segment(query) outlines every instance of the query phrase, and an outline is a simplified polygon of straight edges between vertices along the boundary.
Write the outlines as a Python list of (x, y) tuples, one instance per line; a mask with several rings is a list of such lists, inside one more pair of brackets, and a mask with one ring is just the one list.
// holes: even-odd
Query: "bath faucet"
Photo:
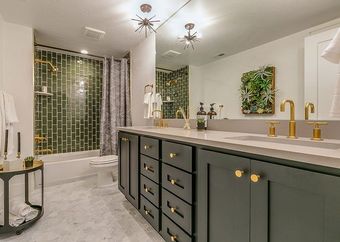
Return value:
[(292, 139), (296, 139), (297, 138), (296, 133), (296, 129), (295, 112), (295, 105), (293, 101), (292, 100), (285, 99), (283, 99), (280, 105), (280, 110), (281, 112), (285, 112), (285, 107), (287, 102), (288, 103), (290, 104), (290, 116), (289, 127), (289, 131), (288, 138)]
[(190, 125), (190, 121), (188, 117), (187, 118), (183, 108), (181, 107), (180, 106), (179, 110), (176, 111), (176, 119), (178, 119), (179, 114), (182, 114), (183, 118), (185, 122), (184, 127), (182, 128), (190, 130), (191, 129)]
[(308, 101), (305, 105), (305, 120), (309, 120), (309, 112), (312, 113), (316, 112), (315, 111), (315, 107), (313, 103), (309, 102)]

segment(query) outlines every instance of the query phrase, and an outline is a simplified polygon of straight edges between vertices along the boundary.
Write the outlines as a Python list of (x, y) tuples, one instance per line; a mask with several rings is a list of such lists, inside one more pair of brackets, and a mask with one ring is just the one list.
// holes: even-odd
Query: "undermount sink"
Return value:
[(340, 144), (326, 142), (322, 141), (302, 140), (296, 139), (296, 140), (285, 138), (275, 138), (259, 136), (254, 136), (248, 135), (246, 136), (242, 136), (226, 138), (225, 139), (235, 140), (246, 141), (251, 141), (266, 142), (284, 144), (300, 146), (311, 147), (317, 148), (330, 149), (335, 150), (340, 149)]

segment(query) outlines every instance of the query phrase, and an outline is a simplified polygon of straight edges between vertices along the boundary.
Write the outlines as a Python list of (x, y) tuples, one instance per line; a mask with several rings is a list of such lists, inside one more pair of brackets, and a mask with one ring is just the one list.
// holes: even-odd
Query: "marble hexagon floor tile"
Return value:
[(164, 241), (160, 236), (143, 218), (139, 213), (124, 197), (118, 190), (117, 183), (113, 188), (99, 189), (94, 188), (94, 178), (84, 180), (45, 188), (45, 214), (37, 223), (20, 235), (13, 235), (8, 237), (0, 236), (0, 242), (103, 242), (162, 242)]

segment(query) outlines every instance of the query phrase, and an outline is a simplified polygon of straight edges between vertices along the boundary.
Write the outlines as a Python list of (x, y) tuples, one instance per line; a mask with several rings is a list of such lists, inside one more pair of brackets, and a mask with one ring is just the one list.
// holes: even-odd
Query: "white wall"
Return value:
[(155, 76), (156, 48), (155, 35), (153, 34), (146, 39), (141, 43), (135, 47), (130, 51), (131, 65), (130, 79), (131, 81), (131, 106), (132, 120), (132, 124), (136, 126), (142, 125), (146, 125), (150, 123), (150, 121), (143, 118), (144, 114), (143, 110), (144, 86), (148, 84), (153, 84), (155, 87)]
[(33, 148), (33, 111), (34, 107), (33, 105), (34, 101), (33, 86), (33, 60), (34, 56), (33, 37), (33, 32), (32, 28), (5, 22), (3, 25), (3, 33), (0, 38), (3, 39), (3, 51), (2, 55), (3, 61), (3, 90), (9, 94), (13, 95), (19, 120), (19, 123), (15, 125), (15, 128), (14, 132), (20, 131), (22, 138), (22, 156), (24, 157), (32, 154)]
[[(206, 106), (213, 102), (217, 103), (216, 107), (220, 104), (224, 105), (224, 111), (223, 116), (231, 119), (250, 118), (286, 119), (289, 118), (289, 112), (281, 113), (279, 109), (280, 101), (284, 98), (291, 98), (296, 102), (297, 119), (303, 119), (304, 97), (304, 38), (312, 33), (310, 32), (320, 27), (318, 26), (313, 28), (285, 37), (222, 59), (199, 67), (199, 71), (202, 75), (195, 75), (202, 78), (200, 81), (190, 80), (190, 95), (202, 95), (195, 90), (200, 88), (204, 90), (203, 97), (191, 97), (192, 100), (202, 100)], [(269, 116), (246, 116), (241, 113), (241, 103), (239, 91), (242, 73), (255, 69), (264, 65), (272, 65), (276, 67), (276, 87), (278, 90), (276, 97), (276, 111), (275, 115)], [(191, 114), (196, 112), (198, 105), (197, 103), (190, 103)], [(199, 83), (201, 87), (195, 87), (192, 83)], [(197, 68), (192, 70), (197, 72)]]

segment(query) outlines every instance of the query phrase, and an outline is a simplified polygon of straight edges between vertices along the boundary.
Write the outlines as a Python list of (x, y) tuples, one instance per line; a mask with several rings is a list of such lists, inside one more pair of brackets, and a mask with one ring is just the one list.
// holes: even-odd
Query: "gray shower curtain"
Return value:
[(100, 131), (100, 155), (106, 155), (117, 154), (118, 136), (117, 127), (124, 126), (131, 126), (132, 122), (131, 119), (130, 96), (130, 88), (129, 71), (128, 60), (124, 58), (119, 59), (113, 58), (105, 58), (104, 62), (103, 73), (102, 104)]

